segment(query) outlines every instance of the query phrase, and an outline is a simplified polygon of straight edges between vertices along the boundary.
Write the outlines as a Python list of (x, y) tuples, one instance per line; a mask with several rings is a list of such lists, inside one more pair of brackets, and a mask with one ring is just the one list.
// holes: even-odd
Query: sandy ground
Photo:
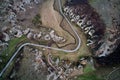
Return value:
[(42, 25), (47, 27), (50, 28), (54, 29), (57, 33), (58, 35), (64, 37), (67, 41), (63, 44), (59, 44), (57, 45), (63, 46), (67, 44), (74, 43), (75, 41), (73, 37), (67, 32), (63, 30), (60, 26), (60, 24), (62, 20), (63, 17), (56, 11), (55, 11), (53, 7), (54, 1), (55, 0), (49, 0), (44, 3), (42, 5), (40, 12), (42, 23)]

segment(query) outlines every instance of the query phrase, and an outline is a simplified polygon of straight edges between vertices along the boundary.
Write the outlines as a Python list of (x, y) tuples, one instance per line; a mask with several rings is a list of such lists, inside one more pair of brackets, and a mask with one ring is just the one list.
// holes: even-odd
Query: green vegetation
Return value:
[(84, 73), (94, 72), (93, 71), (95, 70), (92, 65), (88, 63), (85, 67), (84, 69)]
[(38, 14), (33, 18), (32, 23), (36, 26), (43, 24), (42, 23), (40, 14)]
[(16, 50), (17, 49), (17, 45), (24, 41), (28, 40), (27, 39), (25, 36), (21, 36), (23, 37), (11, 39), (9, 42), (8, 48), (3, 51), (0, 56), (0, 57), (2, 60), (2, 62), (0, 64), (0, 72), (6, 64), (12, 56)]
[[(92, 66), (89, 62), (85, 67), (84, 70), (84, 74), (79, 76), (78, 77), (76, 80), (106, 80), (104, 78), (106, 77), (104, 77), (100, 74), (98, 72), (97, 74), (98, 70), (96, 70), (93, 68), (93, 64)], [(103, 70), (102, 69), (102, 71), (103, 71)]]
[(10, 64), (8, 68), (7, 68), (5, 72), (2, 76), (1, 78), (0, 76), (0, 80), (8, 80), (6, 79), (7, 77), (10, 73), (13, 68), (13, 67), (15, 60), (13, 60)]
[(87, 1), (92, 3), (96, 1), (97, 0), (89, 0)]
[(95, 0), (87, 0), (90, 1), (97, 1)]
[(64, 55), (69, 53), (63, 51), (59, 51), (59, 54), (63, 54)]
[(40, 43), (38, 44), (43, 45), (48, 45), (48, 42), (44, 40), (42, 40), (38, 42)]
[(90, 74), (85, 74), (78, 77), (77, 80), (105, 80), (96, 75), (92, 73), (93, 74), (88, 73)]

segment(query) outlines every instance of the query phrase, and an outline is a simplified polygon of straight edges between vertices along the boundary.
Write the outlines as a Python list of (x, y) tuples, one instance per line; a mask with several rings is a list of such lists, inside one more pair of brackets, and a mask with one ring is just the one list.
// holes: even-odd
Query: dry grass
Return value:
[(58, 35), (63, 37), (67, 40), (66, 43), (60, 44), (57, 45), (62, 46), (63, 46), (67, 44), (74, 43), (75, 41), (73, 37), (67, 32), (63, 30), (60, 26), (60, 24), (62, 20), (63, 17), (56, 11), (55, 11), (53, 7), (54, 1), (55, 0), (49, 0), (44, 3), (42, 5), (40, 12), (42, 23), (42, 25), (47, 27), (50, 28), (54, 29), (57, 33)]
[(73, 61), (75, 61), (79, 59), (79, 57), (84, 56), (90, 56), (91, 55), (91, 51), (90, 50), (86, 44), (86, 39), (85, 35), (80, 28), (76, 27), (75, 28), (75, 29), (79, 35), (81, 39), (82, 43), (81, 41), (81, 46), (78, 51), (77, 51), (73, 53), (68, 53), (60, 51), (53, 51), (52, 49), (51, 53), (55, 56), (58, 56), (62, 59), (67, 59)]
[[(78, 43), (77, 38), (73, 31), (71, 29), (69, 25), (66, 21), (67, 20), (63, 20), (62, 24), (61, 22), (63, 17), (56, 11), (55, 11), (53, 7), (54, 1), (55, 0), (49, 0), (47, 1), (43, 4), (41, 9), (40, 11), (41, 19), (44, 27), (45, 26), (46, 26), (54, 29), (57, 33), (58, 34), (61, 36), (62, 36), (68, 40), (65, 44), (57, 44), (61, 46), (68, 44), (73, 43), (75, 43), (75, 39), (76, 39), (76, 44), (72, 45), (74, 44), (69, 45), (71, 46), (66, 46), (65, 49), (74, 49)], [(68, 53), (60, 51), (49, 50), (51, 51), (51, 52), (54, 56), (58, 56), (62, 59), (68, 59), (74, 61), (78, 60), (80, 56), (87, 56), (91, 55), (91, 53), (89, 49), (86, 44), (86, 39), (85, 35), (80, 28), (76, 27), (73, 23), (73, 25), (75, 29), (79, 35), (81, 39), (82, 43), (81, 41), (81, 46), (79, 50), (73, 53)]]

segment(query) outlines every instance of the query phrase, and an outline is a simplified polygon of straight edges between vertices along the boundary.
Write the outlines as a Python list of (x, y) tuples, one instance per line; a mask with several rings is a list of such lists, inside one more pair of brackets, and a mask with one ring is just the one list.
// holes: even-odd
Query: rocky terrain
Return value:
[[(20, 80), (26, 79), (27, 80), (34, 80), (32, 79), (36, 80), (40, 79), (41, 80), (60, 80), (73, 79), (77, 77), (79, 75), (83, 74), (83, 71), (86, 65), (87, 64), (91, 65), (89, 59), (89, 58), (85, 57), (87, 58), (82, 58), (76, 62), (72, 62), (66, 59), (65, 61), (65, 59), (61, 59), (58, 57), (53, 57), (50, 52), (46, 53), (43, 52), (47, 50), (46, 49), (42, 50), (43, 49), (36, 49), (32, 47), (25, 47), (24, 50), (17, 59), (15, 63), (14, 67), (11, 73), (8, 78), (11, 80), (11, 79)], [(44, 56), (47, 55), (49, 56)]]
[[(71, 45), (71, 43), (74, 42), (72, 45), (77, 43), (78, 42), (74, 40), (73, 36), (69, 35), (67, 31), (63, 30), (60, 26), (60, 24), (64, 26), (67, 25), (66, 29), (69, 26), (66, 21), (61, 19), (62, 17), (59, 13), (54, 10), (53, 6), (54, 0), (50, 1), (50, 3), (48, 3), (49, 1), (45, 4), (42, 5), (42, 9), (41, 8), (41, 4), (45, 1), (39, 0), (22, 0), (18, 1), (14, 0), (10, 1), (9, 0), (5, 0), (1, 2), (1, 14), (2, 14), (0, 19), (1, 23), (0, 38), (0, 66), (1, 71), (2, 69), (12, 56), (20, 44), (24, 43), (24, 38), (22, 42), (22, 40), (17, 44), (16, 45), (17, 40), (24, 37), (27, 41), (40, 44), (42, 45), (51, 46), (53, 43), (59, 47), (57, 44), (63, 45), (67, 48), (72, 48), (71, 46), (67, 47), (66, 47), (67, 45)], [(66, 79), (73, 78), (78, 75), (83, 74), (83, 66), (87, 64), (87, 60), (83, 58), (84, 59), (77, 61), (79, 62), (72, 62), (66, 59), (67, 58), (60, 59), (59, 57), (55, 58), (55, 62), (53, 59), (54, 59), (52, 55), (54, 53), (50, 53), (48, 48), (48, 53), (47, 51), (46, 53), (47, 49), (43, 48), (42, 50), (36, 49), (35, 50), (30, 48), (24, 48), (25, 50), (23, 54), (18, 55), (18, 56), (15, 61), (11, 61), (16, 64), (11, 65), (11, 68), (8, 68), (9, 71), (6, 71), (7, 76), (3, 77), (7, 80), (15, 79), (18, 80), (27, 79), (29, 80), (35, 78), (36, 80), (44, 78), (43, 79), (43, 80), (47, 78), (47, 80), (55, 79), (60, 79), (64, 80)], [(51, 10), (51, 14), (48, 15), (48, 14), (43, 11), (49, 11), (47, 9)], [(51, 15), (51, 19), (54, 18), (54, 20), (49, 20), (49, 15), (50, 15)], [(58, 20), (55, 16), (60, 17), (60, 21), (58, 21), (59, 17)], [(40, 8), (42, 13), (40, 14), (39, 15), (39, 10)], [(86, 50), (87, 51), (84, 53), (88, 54), (89, 52)], [(74, 35), (74, 34), (71, 30), (71, 34)], [(81, 55), (79, 54), (78, 54), (74, 56), (78, 57), (77, 55)], [(55, 14), (53, 17), (52, 13), (54, 13)], [(49, 8), (46, 9), (46, 5)], [(53, 23), (55, 19), (56, 23)], [(10, 47), (10, 43), (12, 44)], [(45, 56), (46, 54), (46, 57), (42, 57)], [(47, 4), (49, 4), (51, 5), (47, 5)], [(60, 53), (63, 54), (63, 53), (64, 52)], [(66, 56), (69, 57), (69, 56), (70, 55)], [(47, 20), (45, 19), (48, 18)], [(16, 39), (15, 41), (13, 40)], [(28, 53), (26, 52), (29, 51)], [(44, 52), (41, 51), (46, 51)], [(69, 54), (72, 55), (74, 54)], [(73, 64), (78, 64), (76, 65)]]
[[(79, 80), (83, 79), (90, 80), (101, 80), (106, 79), (106, 77), (110, 71), (116, 69), (115, 65), (120, 63), (119, 47), (120, 41), (120, 17), (119, 12), (120, 8), (119, 6), (120, 1), (108, 0), (64, 0), (62, 8), (65, 15), (69, 20), (72, 24), (76, 31), (80, 37), (82, 42), (79, 50), (73, 53), (69, 53), (61, 51), (57, 51), (49, 49), (30, 46), (26, 46), (20, 51), (16, 57), (12, 62), (6, 71), (5, 75), (3, 80)], [(26, 42), (30, 42), (51, 47), (51, 46), (60, 48), (69, 49), (74, 49), (78, 43), (77, 38), (67, 22), (59, 12), (58, 8), (54, 7), (56, 6), (58, 7), (57, 1), (51, 0), (1, 0), (0, 3), (0, 69), (2, 69), (7, 62), (21, 44)], [(108, 66), (101, 70), (97, 69), (104, 66)], [(109, 70), (108, 65), (111, 69)], [(0, 80), (2, 79), (0, 76)], [(90, 75), (93, 74), (93, 76)]]
[[(106, 56), (113, 52), (117, 47), (120, 42), (120, 38), (119, 33), (120, 35), (119, 29), (120, 31), (119, 15), (119, 6), (117, 7), (116, 8), (115, 5), (118, 6), (115, 4), (111, 2), (113, 1), (108, 1), (107, 3), (107, 0), (104, 2), (100, 1), (96, 1), (92, 0), (91, 3), (91, 5), (89, 3), (87, 0), (72, 0), (67, 2), (66, 3), (64, 9), (66, 16), (68, 16), (70, 18), (71, 22), (74, 22), (76, 24), (81, 28), (82, 28), (86, 35), (88, 40), (87, 39), (88, 43), (87, 45), (91, 47), (95, 56), (100, 56), (98, 57)], [(115, 6), (108, 8), (109, 5)], [(112, 12), (114, 12), (113, 8), (115, 8), (115, 14)], [(92, 5), (92, 2), (94, 7), (91, 6)], [(104, 11), (107, 10), (109, 9), (109, 11)], [(104, 5), (106, 3), (107, 5)], [(98, 6), (97, 8), (96, 5)], [(100, 8), (102, 9), (97, 9)], [(106, 14), (107, 16), (104, 15)], [(100, 4), (98, 5), (96, 4)], [(103, 4), (104, 6), (102, 6)], [(107, 15), (108, 14), (110, 15)], [(110, 18), (107, 18), (108, 17)], [(107, 19), (109, 20), (106, 20)]]

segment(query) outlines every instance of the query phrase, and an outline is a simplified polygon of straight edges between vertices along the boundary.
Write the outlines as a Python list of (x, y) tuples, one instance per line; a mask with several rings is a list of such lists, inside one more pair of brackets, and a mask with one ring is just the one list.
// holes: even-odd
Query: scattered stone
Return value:
[(7, 33), (3, 32), (4, 37), (5, 35), (4, 39), (5, 41), (9, 41), (10, 39), (9, 35)]

